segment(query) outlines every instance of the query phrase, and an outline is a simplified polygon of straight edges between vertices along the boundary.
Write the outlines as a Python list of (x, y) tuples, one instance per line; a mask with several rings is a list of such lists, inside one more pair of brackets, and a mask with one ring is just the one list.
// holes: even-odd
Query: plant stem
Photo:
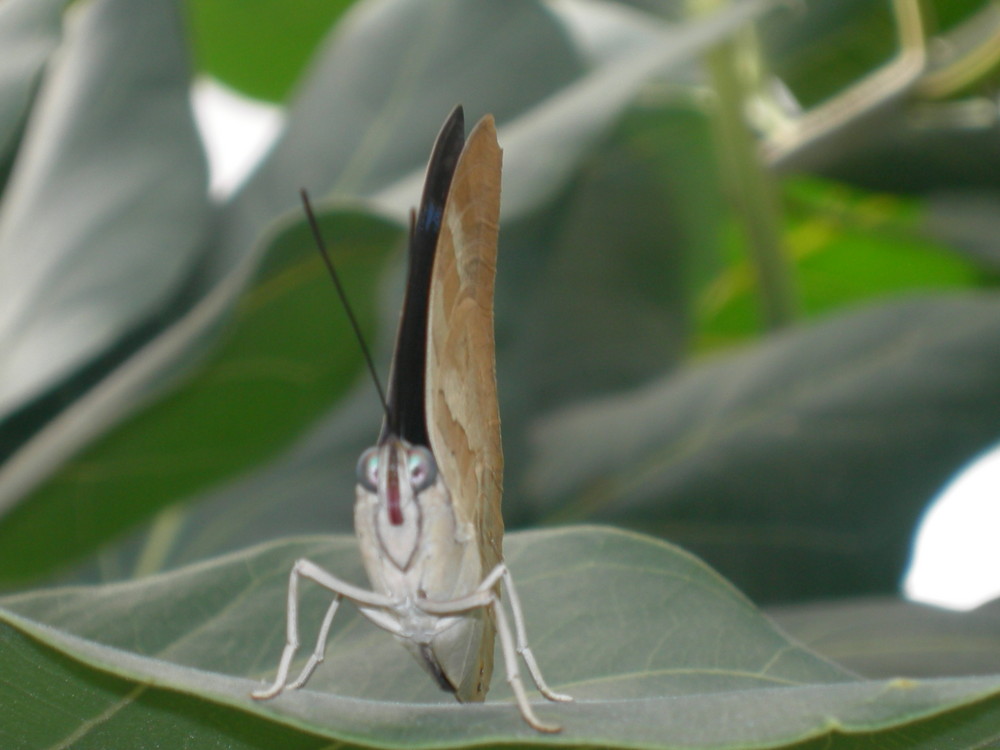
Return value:
[(800, 310), (797, 286), (782, 236), (781, 210), (774, 181), (759, 156), (756, 139), (743, 117), (743, 104), (746, 99), (744, 88), (737, 66), (738, 41), (728, 41), (707, 53), (706, 64), (718, 100), (715, 124), (722, 175), (739, 222), (746, 236), (750, 259), (755, 271), (760, 291), (762, 313), (767, 326), (773, 329), (788, 325), (796, 319)]

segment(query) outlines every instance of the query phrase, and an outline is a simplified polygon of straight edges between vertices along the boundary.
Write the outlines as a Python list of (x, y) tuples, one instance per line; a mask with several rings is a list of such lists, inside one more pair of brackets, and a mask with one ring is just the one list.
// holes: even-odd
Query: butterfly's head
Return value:
[(406, 569), (412, 560), (419, 541), (421, 522), (420, 495), (438, 486), (438, 469), (433, 455), (427, 447), (410, 443), (391, 434), (361, 454), (357, 467), (359, 498), (366, 492), (375, 516), (374, 520), (380, 542), (388, 556), (394, 560), (400, 569)]

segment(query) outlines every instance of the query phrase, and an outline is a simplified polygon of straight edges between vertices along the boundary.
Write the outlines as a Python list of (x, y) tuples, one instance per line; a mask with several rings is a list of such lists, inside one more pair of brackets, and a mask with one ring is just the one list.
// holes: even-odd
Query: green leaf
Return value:
[(6, 625), (0, 625), (0, 650), (3, 654), (5, 674), (0, 679), (0, 703), (6, 708), (0, 722), (0, 745), (9, 750), (33, 750), (40, 747), (71, 747), (75, 750), (118, 748), (133, 750), (190, 747), (240, 750), (280, 748), (289, 750), (328, 747), (327, 741), (286, 728), (270, 721), (173, 691), (152, 689), (85, 665)]
[(251, 97), (279, 102), (284, 100), (322, 38), (352, 4), (354, 0), (328, 0), (321, 2), (302, 0), (261, 1), (248, 3), (243, 0), (187, 0), (186, 4), (198, 69)]
[[(747, 23), (765, 16), (774, 5), (773, 0), (751, 0), (728, 5), (710, 16), (674, 25), (651, 23), (651, 30), (630, 46), (622, 50), (614, 37), (603, 44), (614, 51), (585, 75), (551, 96), (501, 129), (501, 142), (505, 149), (505, 174), (503, 218), (517, 218), (550, 201), (579, 167), (581, 158), (598, 145), (622, 113), (654, 81), (689, 84), (691, 68), (706, 50), (735, 34)], [(545, 154), (545, 160), (538, 159), (537, 154)]]
[(68, 0), (7, 0), (0, 9), (0, 47), (6, 51), (0, 66), (0, 153), (0, 186), (4, 184), (19, 139), (22, 135), (28, 111), (44, 66), (57, 44), (61, 29), (61, 14)]
[(927, 200), (927, 210), (921, 222), (921, 229), (937, 241), (946, 244), (988, 272), (995, 274), (1000, 272), (1000, 249), (995, 240), (1000, 228), (1000, 198), (994, 190), (942, 190)]
[[(336, 297), (307, 225), (299, 223), (276, 234), (254, 282), (240, 300), (228, 333), (213, 355), (178, 388), (90, 446), (67, 464), (0, 526), (0, 578), (10, 583), (63, 567), (171, 503), (264, 461), (286, 446), (345, 392), (358, 373), (361, 357), (356, 340)], [(334, 251), (340, 273), (356, 301), (355, 311), (365, 329), (372, 329), (374, 289), (387, 252), (399, 237), (396, 225), (359, 212), (345, 210), (323, 216), (322, 229)], [(85, 525), (66, 525), (57, 521), (68, 516), (89, 519)]]
[[(737, 591), (701, 562), (670, 545), (624, 532), (594, 527), (511, 535), (507, 542), (508, 560), (522, 597), (531, 644), (551, 683), (574, 694), (576, 703), (537, 705), (540, 715), (564, 723), (564, 732), (545, 742), (623, 747), (773, 747), (812, 737), (830, 737), (839, 731), (859, 736), (927, 721), (947, 724), (950, 712), (1000, 692), (1000, 677), (935, 680), (862, 681), (791, 641), (767, 622)], [(307, 688), (268, 702), (252, 702), (247, 693), (272, 675), (283, 641), (287, 573), (295, 558), (306, 555), (350, 581), (363, 580), (354, 540), (328, 536), (269, 544), (168, 574), (123, 584), (59, 589), (4, 598), (0, 617), (16, 630), (80, 663), (75, 669), (65, 659), (6, 635), (17, 647), (1, 651), (6, 685), (38, 685), (38, 671), (49, 668), (64, 679), (47, 681), (46, 706), (63, 693), (87, 696), (88, 704), (79, 705), (81, 741), (101, 729), (110, 691), (117, 730), (134, 732), (150, 702), (164, 702), (156, 687), (180, 693), (173, 701), (180, 722), (191, 712), (204, 716), (204, 701), (240, 710), (221, 710), (195, 731), (199, 746), (220, 742), (232, 722), (267, 720), (280, 727), (371, 747), (452, 747), (476, 743), (541, 742), (521, 721), (500, 678), (486, 705), (460, 705), (439, 691), (405, 651), (346, 606), (338, 614), (324, 662)], [(310, 642), (330, 594), (307, 585), (302, 589), (304, 642)], [(44, 727), (9, 724), (2, 731), (34, 745)], [(32, 716), (42, 695), (25, 690), (18, 694)], [(137, 684), (131, 691), (85, 667)]]
[[(472, 3), (461, 0), (379, 0), (357, 4), (317, 55), (289, 107), (285, 129), (268, 156), (234, 200), (230, 219), (236, 251), (258, 232), (264, 221), (296, 204), (298, 190), (305, 187), (315, 196), (366, 197), (393, 187), (403, 176), (422, 174), (433, 138), (445, 114), (461, 102), (470, 124), (489, 111), (500, 123), (547, 98), (581, 74), (583, 66), (562, 25), (536, 0)], [(420, 191), (415, 184), (398, 207), (398, 217), (403, 220)]]
[(931, 6), (936, 26), (936, 31), (946, 30), (950, 27), (968, 19), (985, 7), (981, 0), (933, 0)]
[(462, 103), (469, 123), (488, 112), (496, 117), (505, 154), (503, 217), (520, 216), (549, 200), (577, 168), (581, 157), (608, 131), (645, 82), (658, 75), (674, 76), (707, 48), (771, 9), (775, 0), (753, 0), (736, 4), (703, 20), (666, 26), (647, 16), (648, 32), (618, 35), (634, 43), (626, 46), (617, 36), (604, 40), (599, 63), (587, 70), (566, 23), (536, 0), (470, 3), (459, 0), (378, 0), (357, 5), (316, 59), (289, 110), (286, 130), (267, 159), (234, 202), (244, 233), (254, 233), (262, 215), (286, 210), (299, 187), (306, 186), (315, 194), (375, 197), (385, 209), (404, 219), (421, 187), (428, 137), (438, 129), (443, 113)]
[(885, 3), (846, 2), (817, 7), (809, 13), (780, 15), (767, 31), (770, 56), (774, 63), (775, 71), (789, 88), (796, 101), (806, 108), (811, 107), (855, 84), (870, 72), (887, 63), (899, 53), (894, 8)]
[(532, 414), (589, 396), (637, 385), (681, 358), (686, 346), (690, 266), (708, 263), (716, 237), (700, 212), (717, 198), (718, 184), (704, 166), (712, 157), (704, 120), (698, 114), (679, 107), (650, 105), (630, 109), (571, 179), (568, 187), (549, 209), (523, 221), (512, 222), (503, 230), (497, 297), (502, 392), (514, 405), (505, 410), (505, 424), (514, 409)]
[[(786, 209), (786, 241), (795, 269), (805, 314), (814, 317), (855, 303), (916, 292), (942, 291), (980, 286), (989, 280), (979, 264), (922, 235), (920, 228), (929, 210), (921, 200), (867, 191), (820, 179), (803, 177), (786, 180), (783, 186)], [(730, 262), (708, 282), (699, 301), (699, 349), (717, 348), (751, 336), (763, 330), (752, 271), (746, 259), (745, 243), (728, 234)]]
[(714, 173), (703, 165), (712, 158), (705, 119), (699, 112), (673, 103), (652, 101), (629, 109), (545, 210), (509, 223), (501, 231), (496, 303), (498, 374), (506, 456), (506, 516), (511, 523), (524, 523), (536, 516), (531, 497), (520, 490), (533, 448), (527, 443), (532, 426), (540, 416), (569, 403), (635, 386), (662, 372), (665, 365), (679, 362), (686, 352), (688, 335), (688, 299), (696, 277), (713, 265), (718, 224), (707, 215), (718, 205), (718, 186)]
[(842, 601), (820, 602), (769, 608), (766, 613), (797, 639), (811, 648), (868, 677), (879, 678), (904, 674), (917, 677), (1000, 674), (1000, 601), (995, 601), (968, 612), (959, 612), (889, 597), (866, 597)]
[[(203, 248), (210, 214), (205, 191), (207, 169), (190, 110), (187, 57), (174, 2), (155, 0), (140, 4), (122, 0), (94, 0), (77, 4), (58, 55), (53, 57), (32, 108), (29, 124), (4, 194), (0, 239), (0, 274), (6, 282), (0, 301), (0, 418), (9, 416), (92, 362), (95, 370), (86, 377), (88, 387), (122, 357), (122, 352), (98, 361), (140, 328), (155, 327)], [(57, 395), (64, 400), (86, 389), (75, 383)], [(6, 454), (26, 437), (20, 435), (4, 445)]]
[(541, 421), (534, 436), (536, 452), (529, 486), (546, 517), (555, 520), (586, 518), (632, 526), (670, 539), (696, 551), (760, 601), (895, 590), (908, 556), (913, 530), (927, 502), (959, 467), (996, 440), (1000, 409), (996, 391), (1000, 376), (1000, 349), (984, 344), (1000, 336), (1000, 303), (995, 295), (913, 299), (845, 314), (774, 337), (757, 346), (710, 358), (632, 392), (583, 403)]

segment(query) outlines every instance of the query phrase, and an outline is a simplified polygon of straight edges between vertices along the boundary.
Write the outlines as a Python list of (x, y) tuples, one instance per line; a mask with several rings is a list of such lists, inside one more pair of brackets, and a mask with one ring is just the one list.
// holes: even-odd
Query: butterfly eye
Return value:
[(433, 484), (436, 478), (437, 470), (436, 463), (430, 451), (424, 447), (416, 446), (410, 450), (408, 460), (408, 469), (411, 486), (415, 492), (420, 492)]
[(358, 483), (368, 491), (373, 492), (377, 492), (378, 476), (378, 462), (379, 456), (377, 447), (370, 447), (362, 453), (357, 464), (356, 471), (356, 476)]

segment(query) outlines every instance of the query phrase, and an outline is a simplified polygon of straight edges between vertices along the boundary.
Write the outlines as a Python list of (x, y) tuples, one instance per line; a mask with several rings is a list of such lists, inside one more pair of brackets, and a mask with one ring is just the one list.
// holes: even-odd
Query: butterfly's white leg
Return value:
[[(251, 697), (261, 700), (274, 697), (286, 688), (293, 689), (301, 687), (308, 679), (317, 666), (323, 661), (326, 641), (332, 621), (342, 598), (347, 598), (362, 606), (380, 608), (389, 606), (393, 603), (388, 597), (356, 587), (333, 576), (307, 559), (298, 559), (293, 567), (289, 577), (289, 582), (286, 615), (286, 641), (275, 680), (268, 688), (252, 692)], [(298, 626), (298, 591), (300, 578), (308, 578), (334, 593), (334, 598), (326, 612), (313, 653), (296, 680), (288, 684), (288, 674), (291, 663), (299, 647)]]
[(340, 594), (335, 594), (328, 608), (321, 625), (314, 650), (309, 659), (295, 680), (284, 687), (288, 689), (298, 689), (304, 685), (317, 667), (325, 659), (325, 650), (330, 627), (334, 616), (339, 607), (342, 598)]
[[(512, 575), (502, 562), (495, 570), (501, 570), (505, 589), (507, 593), (514, 621), (517, 645), (517, 651), (524, 660), (530, 674), (539, 691), (550, 701), (563, 702), (570, 702), (574, 699), (566, 694), (558, 693), (550, 689), (544, 679), (528, 642), (520, 601), (513, 583)], [(487, 580), (492, 577), (488, 575)]]
[(441, 601), (426, 599), (421, 599), (419, 605), (422, 610), (430, 614), (445, 615), (453, 615), (476, 608), (487, 608), (497, 597), (492, 590), (498, 581), (502, 579), (507, 572), (505, 564), (500, 563), (481, 582), (473, 592), (462, 597)]
[[(449, 615), (480, 607), (489, 607), (493, 613), (500, 639), (508, 679), (523, 717), (529, 725), (540, 731), (557, 733), (561, 728), (557, 725), (544, 724), (536, 717), (528, 702), (521, 678), (516, 656), (521, 655), (539, 691), (549, 700), (563, 702), (573, 701), (572, 697), (552, 690), (546, 684), (528, 643), (520, 601), (513, 583), (511, 575), (505, 564), (500, 563), (486, 576), (474, 592), (466, 596), (447, 601), (439, 602), (423, 600), (420, 604), (421, 609), (432, 614)], [(493, 589), (497, 582), (502, 579), (508, 594), (515, 623), (516, 645), (501, 604)]]
[(523, 658), (531, 676), (540, 693), (550, 701), (561, 702), (569, 702), (573, 700), (571, 696), (553, 691), (546, 683), (528, 642), (521, 605), (510, 572), (504, 563), (500, 563), (482, 581), (475, 592), (467, 596), (445, 602), (421, 602), (421, 608), (431, 613), (445, 615), (479, 607), (490, 606), (496, 598), (492, 590), (498, 580), (502, 579), (509, 598), (514, 621), (516, 640), (516, 651)]
[(382, 608), (375, 608), (359, 606), (359, 611), (370, 621), (377, 626), (390, 633), (402, 637), (407, 637), (405, 631), (401, 625), (398, 617)]
[(522, 717), (528, 725), (540, 732), (555, 733), (561, 731), (561, 726), (541, 722), (534, 713), (529, 702), (523, 686), (517, 661), (517, 654), (508, 623), (505, 615), (498, 599), (494, 596), (489, 606), (494, 616), (507, 675), (507, 680), (513, 691)]

